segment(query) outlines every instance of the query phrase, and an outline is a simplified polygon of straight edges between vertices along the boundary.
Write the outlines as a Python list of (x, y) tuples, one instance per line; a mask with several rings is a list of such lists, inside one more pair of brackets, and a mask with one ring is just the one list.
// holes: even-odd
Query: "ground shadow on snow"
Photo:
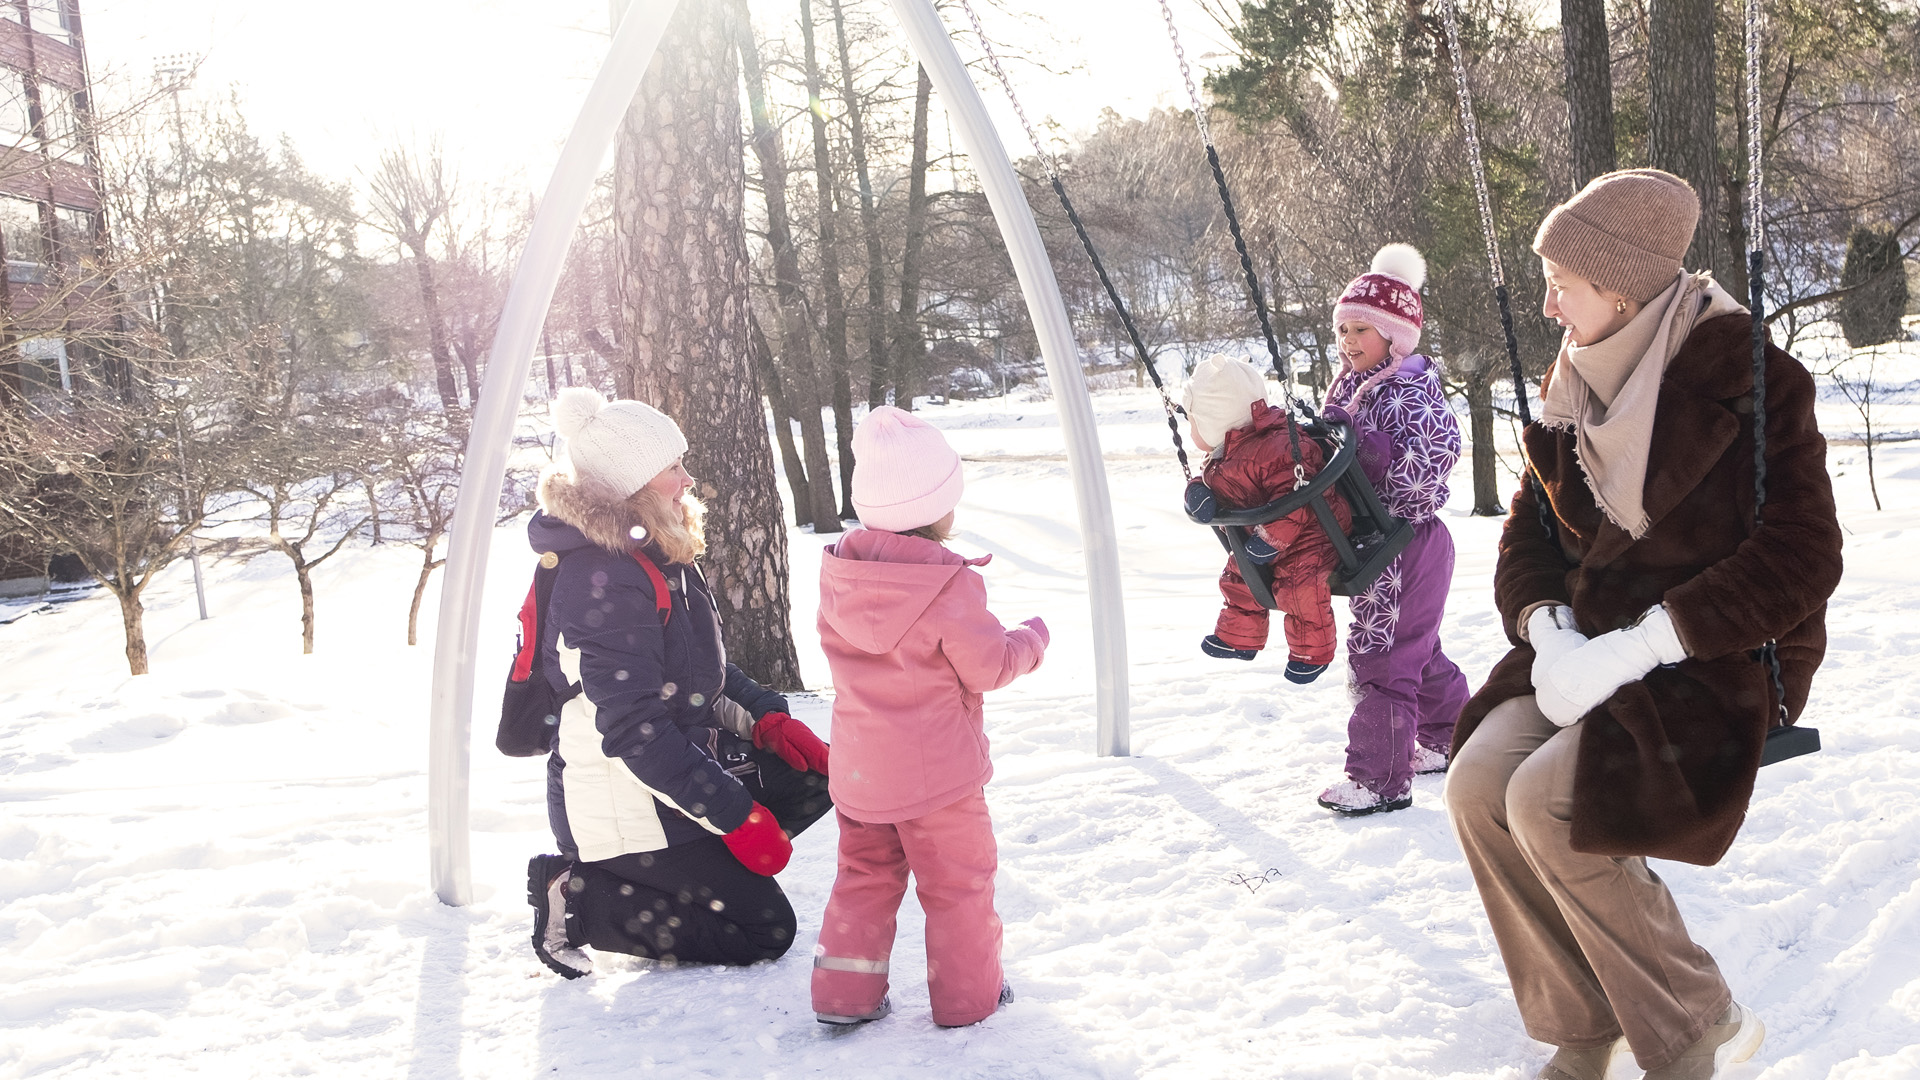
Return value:
[(464, 975), (472, 923), (458, 909), (446, 909), (457, 924), (451, 928), (436, 926), (428, 927), (417, 983), (413, 1028), (414, 1041), (406, 1075), (411, 1080), (461, 1076), (461, 1053), (464, 1034), (463, 1009), (468, 992)]

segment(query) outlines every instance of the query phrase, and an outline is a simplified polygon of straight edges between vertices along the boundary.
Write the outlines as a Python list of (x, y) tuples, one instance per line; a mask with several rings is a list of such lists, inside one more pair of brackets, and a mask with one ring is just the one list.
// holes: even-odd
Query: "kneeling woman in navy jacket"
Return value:
[(692, 482), (681, 461), (687, 442), (671, 418), (636, 400), (607, 402), (591, 390), (570, 389), (557, 399), (553, 416), (568, 459), (543, 478), (529, 536), (534, 549), (559, 565), (547, 611), (545, 668), (568, 683), (548, 775), (549, 817), (561, 855), (536, 856), (529, 865), (529, 898), (535, 909), (534, 949), (550, 968), (571, 979), (591, 970), (581, 946), (681, 962), (744, 964), (782, 956), (794, 941), (796, 914), (772, 876), (786, 866), (795, 835), (827, 812), (827, 747), (787, 712), (787, 702), (727, 661), (716, 608), (695, 560), (704, 549), (701, 506), (688, 493)]

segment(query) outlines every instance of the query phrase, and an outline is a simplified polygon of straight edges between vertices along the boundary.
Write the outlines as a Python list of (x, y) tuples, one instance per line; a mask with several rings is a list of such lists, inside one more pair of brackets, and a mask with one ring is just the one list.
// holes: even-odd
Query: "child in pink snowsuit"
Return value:
[(820, 1022), (843, 1025), (878, 1019), (890, 1012), (888, 968), (898, 909), (911, 871), (925, 916), (929, 994), (935, 1023), (954, 1027), (982, 1021), (1010, 998), (1000, 966), (1002, 931), (993, 903), (997, 851), (983, 791), (992, 771), (983, 724), (982, 695), (1040, 666), (1049, 637), (1038, 617), (1008, 630), (987, 610), (984, 580), (975, 569), (991, 558), (966, 559), (944, 547), (963, 485), (961, 460), (936, 429), (903, 410), (876, 407), (854, 433), (852, 500), (864, 527), (850, 532), (823, 554), (819, 627), (836, 694), (832, 725), (834, 768), (830, 784), (840, 829), (838, 872), (825, 912), (812, 974), (812, 1005)]
[(1413, 775), (1445, 771), (1452, 732), (1467, 697), (1467, 680), (1442, 650), (1439, 630), (1456, 560), (1451, 536), (1438, 514), (1449, 496), (1448, 478), (1461, 453), (1461, 434), (1429, 359), (1416, 353), (1424, 318), (1419, 293), (1425, 274), (1425, 260), (1408, 244), (1388, 244), (1375, 257), (1369, 271), (1351, 282), (1334, 307), (1334, 321), (1343, 367), (1328, 391), (1322, 415), (1350, 422), (1360, 443), (1359, 462), (1388, 511), (1412, 523), (1415, 537), (1369, 588), (1351, 599), (1348, 657), (1355, 703), (1350, 720), (1345, 779), (1322, 792), (1319, 804), (1341, 814), (1366, 814), (1410, 807)]

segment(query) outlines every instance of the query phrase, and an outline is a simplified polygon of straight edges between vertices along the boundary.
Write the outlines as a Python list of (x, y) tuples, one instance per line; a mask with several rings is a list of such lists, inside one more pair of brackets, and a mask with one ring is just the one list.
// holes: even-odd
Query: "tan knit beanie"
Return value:
[(1553, 209), (1540, 226), (1532, 245), (1535, 252), (1604, 289), (1643, 304), (1662, 293), (1680, 271), (1700, 214), (1700, 200), (1686, 180), (1658, 169), (1633, 169), (1608, 173), (1595, 178), (1571, 199)]

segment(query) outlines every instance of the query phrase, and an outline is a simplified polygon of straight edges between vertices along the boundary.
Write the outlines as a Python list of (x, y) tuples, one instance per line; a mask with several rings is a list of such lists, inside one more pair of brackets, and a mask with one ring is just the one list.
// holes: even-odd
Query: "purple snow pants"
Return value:
[(1448, 753), (1455, 724), (1468, 696), (1467, 680), (1441, 649), (1439, 631), (1456, 558), (1450, 533), (1438, 518), (1417, 523), (1412, 541), (1366, 593), (1352, 598), (1348, 651), (1355, 706), (1349, 724), (1347, 775), (1380, 795), (1395, 799), (1409, 790), (1413, 773), (1411, 761), (1415, 741), (1442, 754)]

